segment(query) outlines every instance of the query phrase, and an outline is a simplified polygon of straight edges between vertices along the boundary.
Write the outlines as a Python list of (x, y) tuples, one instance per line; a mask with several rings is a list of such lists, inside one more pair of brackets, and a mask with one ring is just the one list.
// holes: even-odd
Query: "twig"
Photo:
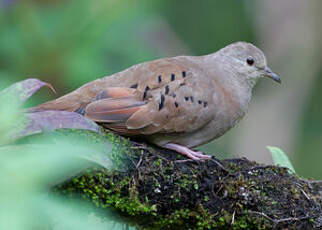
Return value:
[(232, 215), (232, 218), (231, 225), (234, 225), (235, 217), (235, 209)]
[(210, 160), (216, 164), (218, 166), (224, 171), (228, 173), (229, 175), (230, 173), (231, 172), (227, 169), (220, 163), (216, 160), (215, 160), (213, 156)]
[(311, 199), (305, 192), (301, 187), (300, 189), (302, 193), (303, 193), (307, 200), (311, 201)]
[(155, 155), (160, 158), (166, 161), (170, 161), (170, 160), (164, 157), (156, 152), (149, 152), (154, 155)]
[(313, 180), (303, 179), (299, 179), (302, 181), (307, 183), (311, 185), (312, 184), (320, 184), (322, 187), (322, 180)]
[(148, 148), (146, 144), (144, 143), (134, 142), (136, 141), (131, 140), (131, 143), (135, 146), (131, 146), (130, 148), (135, 149), (139, 149), (148, 150)]
[(303, 188), (301, 184), (297, 183), (295, 183), (306, 198), (307, 200), (311, 201), (312, 200), (305, 192), (302, 188)]
[(274, 219), (270, 217), (266, 214), (262, 212), (253, 211), (249, 210), (248, 213), (260, 215), (264, 217), (270, 221), (274, 223), (275, 226), (279, 224), (280, 223), (290, 221), (299, 221), (304, 219), (308, 219), (309, 217), (310, 216), (298, 217), (300, 218), (292, 217), (285, 218), (279, 219)]
[(268, 165), (264, 165), (266, 166), (256, 166), (249, 169), (246, 171), (253, 171), (262, 169), (266, 169), (275, 167), (277, 166)]
[(136, 168), (137, 170), (140, 165), (143, 159), (143, 158), (144, 153), (142, 149), (141, 151), (141, 155), (139, 160), (137, 164), (136, 163)]
[(195, 160), (191, 159), (186, 159), (184, 160), (176, 160), (172, 162), (177, 163), (182, 163), (191, 162), (195, 162)]

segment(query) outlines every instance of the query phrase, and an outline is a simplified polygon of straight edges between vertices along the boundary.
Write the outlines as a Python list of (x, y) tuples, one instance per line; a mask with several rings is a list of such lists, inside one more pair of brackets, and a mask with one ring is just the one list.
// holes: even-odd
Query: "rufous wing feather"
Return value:
[(106, 123), (124, 122), (136, 112), (142, 108), (146, 103), (142, 101), (138, 101), (133, 98), (107, 98), (90, 103), (86, 108), (85, 112), (85, 116), (90, 119), (97, 122)]
[[(87, 105), (84, 116), (96, 122), (100, 123), (107, 128), (126, 135), (139, 134), (139, 130), (136, 128), (134, 129), (128, 128), (127, 123), (128, 120), (133, 117), (139, 118), (138, 121), (145, 117), (145, 112), (147, 108), (147, 102), (136, 98), (134, 91), (136, 90), (124, 88), (112, 88), (104, 91), (101, 96), (102, 99), (97, 98), (96, 100)], [(145, 123), (149, 123), (147, 120)], [(138, 113), (139, 117), (136, 115)], [(144, 123), (144, 121), (141, 122)]]

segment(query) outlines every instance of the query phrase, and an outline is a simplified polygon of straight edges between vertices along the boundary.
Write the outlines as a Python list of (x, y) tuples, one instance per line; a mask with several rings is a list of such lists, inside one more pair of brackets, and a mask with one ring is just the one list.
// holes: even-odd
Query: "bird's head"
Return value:
[(218, 52), (218, 58), (222, 60), (225, 64), (233, 73), (236, 77), (241, 78), (238, 80), (245, 80), (253, 85), (256, 80), (262, 77), (266, 77), (270, 78), (279, 83), (281, 83), (280, 77), (271, 70), (267, 65), (266, 58), (264, 54), (260, 49), (249, 43), (243, 42), (237, 42), (232, 44), (225, 47)]

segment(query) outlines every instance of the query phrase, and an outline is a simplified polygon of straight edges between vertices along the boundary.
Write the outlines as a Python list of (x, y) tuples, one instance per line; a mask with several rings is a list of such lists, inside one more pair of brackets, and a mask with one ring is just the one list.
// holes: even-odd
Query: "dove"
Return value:
[(269, 68), (264, 53), (258, 48), (250, 43), (244, 42), (235, 42), (209, 55), (199, 56), (180, 56), (160, 59), (135, 65), (123, 71), (90, 82), (70, 93), (55, 100), (44, 103), (30, 110), (32, 112), (51, 110), (70, 111), (79, 113), (108, 129), (121, 135), (140, 137), (151, 143), (161, 147), (173, 150), (194, 160), (210, 159), (210, 156), (192, 149), (209, 142), (223, 135), (243, 118), (247, 111), (252, 95), (252, 91), (258, 79), (268, 77), (281, 84), (280, 77)]

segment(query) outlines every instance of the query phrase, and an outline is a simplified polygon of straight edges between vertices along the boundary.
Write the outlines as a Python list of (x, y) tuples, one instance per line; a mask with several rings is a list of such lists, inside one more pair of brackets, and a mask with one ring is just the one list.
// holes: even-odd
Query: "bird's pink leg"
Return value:
[(202, 154), (201, 152), (197, 152), (190, 149), (184, 146), (179, 145), (177, 144), (169, 143), (165, 145), (165, 148), (167, 148), (175, 151), (181, 154), (186, 156), (191, 159), (199, 161), (198, 160), (212, 159), (211, 158), (211, 156)]

